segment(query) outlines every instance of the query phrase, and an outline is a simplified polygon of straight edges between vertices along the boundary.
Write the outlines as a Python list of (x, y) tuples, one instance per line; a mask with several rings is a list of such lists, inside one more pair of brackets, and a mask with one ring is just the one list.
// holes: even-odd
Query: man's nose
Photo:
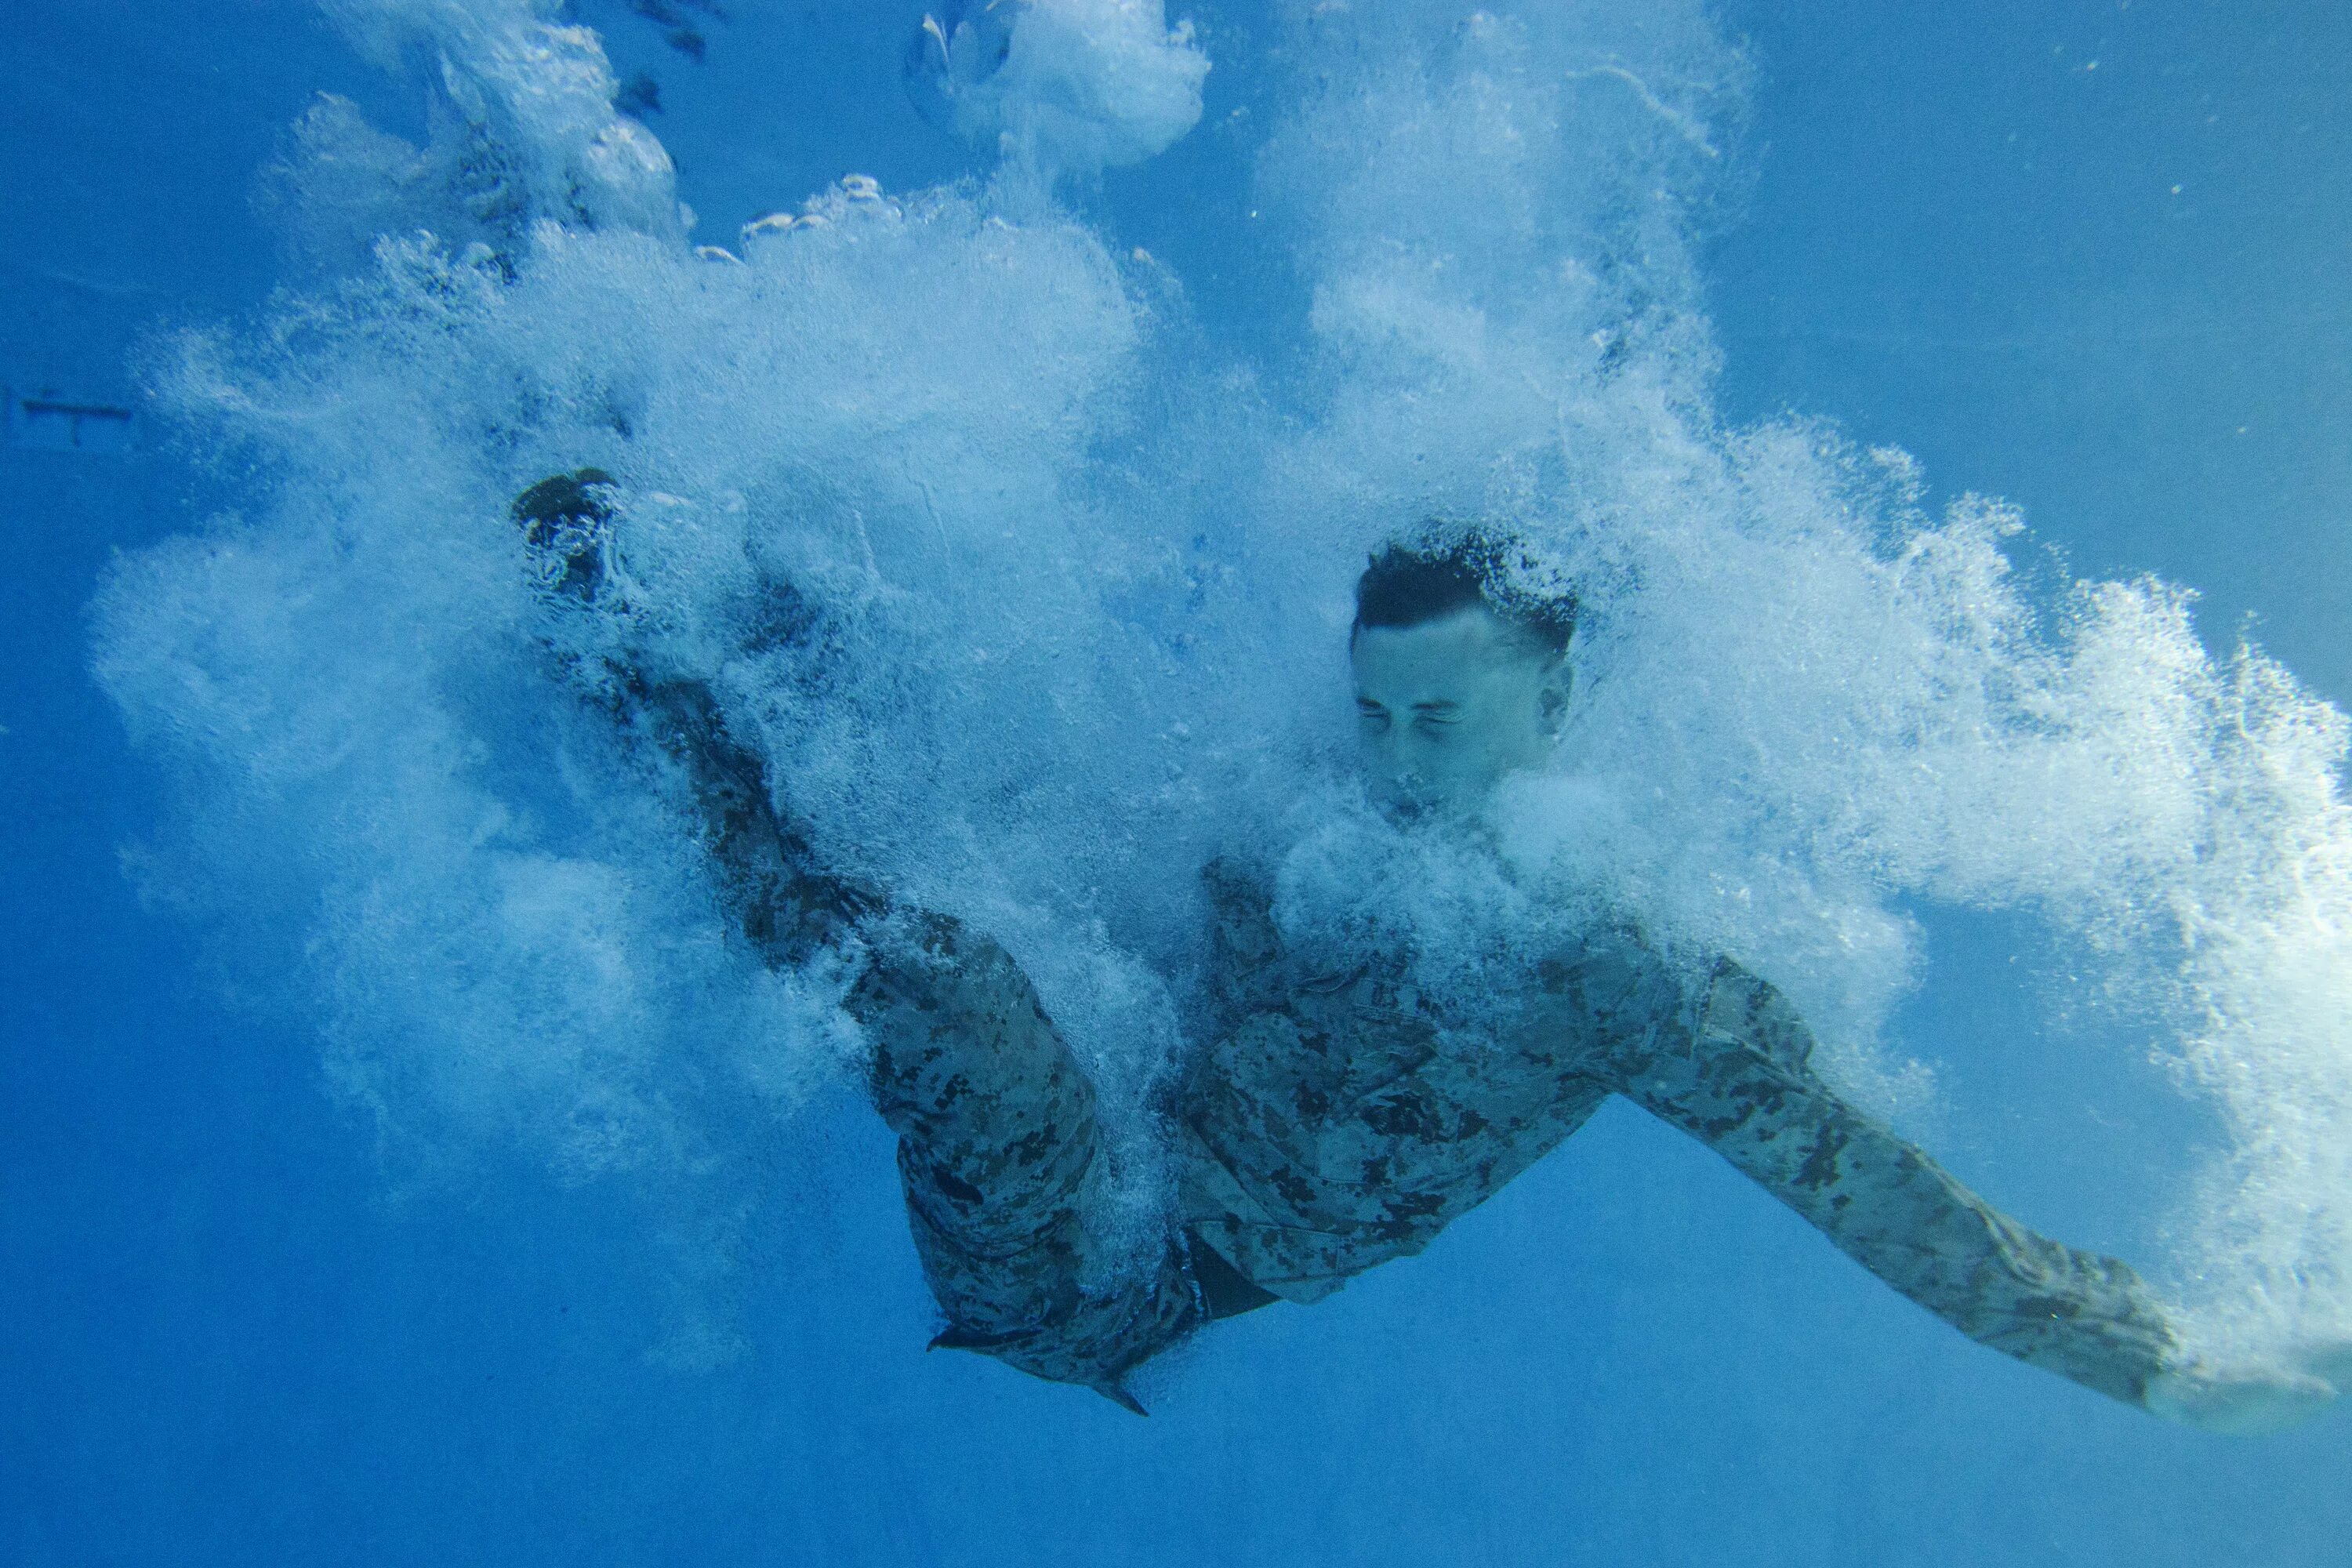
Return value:
[(1425, 772), (1416, 750), (1408, 742), (1388, 739), (1383, 741), (1376, 759), (1379, 771), (1383, 778), (1395, 792), (1405, 795), (1419, 794), (1426, 785)]

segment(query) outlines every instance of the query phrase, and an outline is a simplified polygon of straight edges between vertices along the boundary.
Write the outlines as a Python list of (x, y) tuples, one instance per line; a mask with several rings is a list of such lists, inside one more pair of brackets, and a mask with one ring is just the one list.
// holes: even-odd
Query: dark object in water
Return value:
[(707, 39), (700, 30), (688, 22), (684, 12), (695, 11), (719, 21), (727, 20), (727, 14), (715, 0), (628, 0), (630, 9), (636, 15), (665, 28), (665, 39), (672, 48), (699, 63), (706, 58)]
[(663, 112), (658, 82), (648, 72), (635, 72), (620, 89), (614, 98), (614, 106), (616, 110), (642, 120), (647, 116)]
[(6, 439), (11, 446), (121, 454), (132, 447), (133, 416), (131, 409), (113, 405), (69, 401), (45, 391), (37, 395), (0, 394), (5, 398)]
[[(993, 1333), (951, 1325), (930, 1341), (926, 1350), (954, 1349), (988, 1353), (1036, 1336), (1036, 1330)], [(1149, 1411), (1123, 1383), (1112, 1378), (1087, 1385), (1122, 1408), (1138, 1416), (1149, 1417)]]
[(604, 535), (614, 513), (608, 496), (614, 481), (607, 472), (592, 467), (541, 480), (519, 495), (509, 509), (513, 520), (524, 528), (526, 546), (541, 556), (546, 584), (551, 591), (591, 603), (603, 584)]

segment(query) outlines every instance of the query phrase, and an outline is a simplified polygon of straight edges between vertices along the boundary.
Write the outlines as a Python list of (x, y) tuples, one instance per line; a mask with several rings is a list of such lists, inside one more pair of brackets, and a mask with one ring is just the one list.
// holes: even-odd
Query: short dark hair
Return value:
[(1356, 614), (1351, 634), (1373, 627), (1409, 628), (1473, 607), (1486, 608), (1552, 654), (1566, 654), (1579, 616), (1577, 596), (1568, 588), (1543, 589), (1530, 584), (1536, 563), (1522, 540), (1485, 528), (1465, 529), (1432, 521), (1416, 539), (1391, 543), (1370, 557), (1356, 588)]

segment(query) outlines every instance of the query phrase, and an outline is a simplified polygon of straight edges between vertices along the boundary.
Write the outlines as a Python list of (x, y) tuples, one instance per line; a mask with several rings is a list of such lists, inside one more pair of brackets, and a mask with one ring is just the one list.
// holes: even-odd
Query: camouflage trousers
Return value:
[(1164, 1229), (1138, 1237), (1111, 1219), (1108, 1163), (1093, 1088), (1046, 1016), (1025, 973), (995, 942), (940, 916), (898, 919), (847, 1000), (875, 1043), (871, 1083), (876, 1106), (899, 1139), (898, 1161), (913, 1237), (929, 1285), (950, 1325), (932, 1345), (981, 1352), (1040, 1378), (1090, 1386), (1141, 1414), (1124, 1380), (1129, 1372), (1223, 1311), (1240, 1281), (1211, 1258), (1203, 1268), (1189, 1238)]

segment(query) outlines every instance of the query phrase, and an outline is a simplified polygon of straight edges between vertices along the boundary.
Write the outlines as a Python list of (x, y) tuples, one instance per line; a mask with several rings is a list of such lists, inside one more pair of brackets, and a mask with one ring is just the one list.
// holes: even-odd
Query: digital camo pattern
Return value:
[[(1179, 1242), (1116, 1247), (1097, 1223), (1108, 1172), (1092, 1087), (1044, 1013), (1028, 978), (995, 942), (947, 918), (895, 908), (885, 893), (821, 868), (805, 834), (776, 800), (761, 755), (730, 734), (714, 693), (698, 679), (649, 679), (628, 654), (632, 612), (610, 589), (605, 566), (611, 518), (608, 475), (588, 468), (542, 480), (516, 500), (512, 510), (551, 608), (599, 624), (608, 653), (550, 650), (574, 689), (612, 719), (620, 735), (688, 810), (730, 924), (762, 963), (781, 970), (836, 955), (856, 968), (844, 1005), (873, 1040), (871, 1088), (877, 1108), (899, 1138), (898, 1163), (913, 1236), (928, 1282), (950, 1323), (933, 1345), (982, 1351), (1037, 1376), (1091, 1386), (1139, 1413), (1122, 1374), (1234, 1302), (1267, 1300), (1211, 1260), (1197, 1270)], [(809, 635), (808, 615), (795, 594), (776, 588), (780, 641)]]
[(2134, 1404), (2175, 1344), (2161, 1309), (2126, 1264), (2053, 1243), (1997, 1212), (1917, 1149), (1844, 1104), (1811, 1069), (1811, 1034), (1772, 986), (1725, 962), (1702, 987), (1688, 987), (1630, 931), (1599, 931), (1534, 967), (1534, 995), (1501, 1010), (1510, 1023), (1497, 1034), (1441, 1027), (1401, 967), (1317, 977), (1286, 953), (1253, 880), (1223, 865), (1210, 868), (1228, 984), (1244, 1015), (1207, 1053), (1188, 1088), (1181, 1112), (1193, 1154), (1182, 1169), (1188, 1224), (1262, 1287), (1294, 1301), (1316, 1301), (1368, 1267), (1414, 1252), (1583, 1124), (1610, 1092), (1621, 1093), (1716, 1150), (1885, 1282), (1979, 1342)]
[(1139, 1411), (1121, 1381), (1126, 1371), (1171, 1343), (1209, 1314), (1181, 1249), (1115, 1247), (1090, 1217), (1102, 1213), (1107, 1166), (1091, 1085), (1045, 1014), (1026, 975), (995, 942), (944, 917), (894, 909), (880, 894), (815, 869), (803, 836), (773, 808), (757, 755), (732, 739), (709, 690), (695, 682), (623, 682), (625, 730), (680, 776), (733, 923), (763, 962), (781, 966), (804, 961), (827, 946), (861, 959), (844, 1004), (874, 1042), (870, 1085), (877, 1108), (899, 1138), (898, 1163), (912, 1233), (928, 1283), (950, 1324), (933, 1344), (983, 1352), (1042, 1378), (1087, 1384)]
[(984, 1352), (1042, 1378), (1087, 1384), (1139, 1411), (1121, 1377), (1205, 1319), (1207, 1310), (1180, 1249), (1165, 1237), (1139, 1250), (1115, 1242), (1092, 1217), (1103, 1214), (1107, 1161), (1091, 1086), (1044, 1012), (1025, 974), (996, 943), (943, 918), (904, 916), (874, 934), (871, 960), (847, 1003), (875, 1042), (872, 1084), (877, 1108), (899, 1138), (898, 1161), (911, 1228), (927, 1279), (950, 1326), (934, 1344)]

